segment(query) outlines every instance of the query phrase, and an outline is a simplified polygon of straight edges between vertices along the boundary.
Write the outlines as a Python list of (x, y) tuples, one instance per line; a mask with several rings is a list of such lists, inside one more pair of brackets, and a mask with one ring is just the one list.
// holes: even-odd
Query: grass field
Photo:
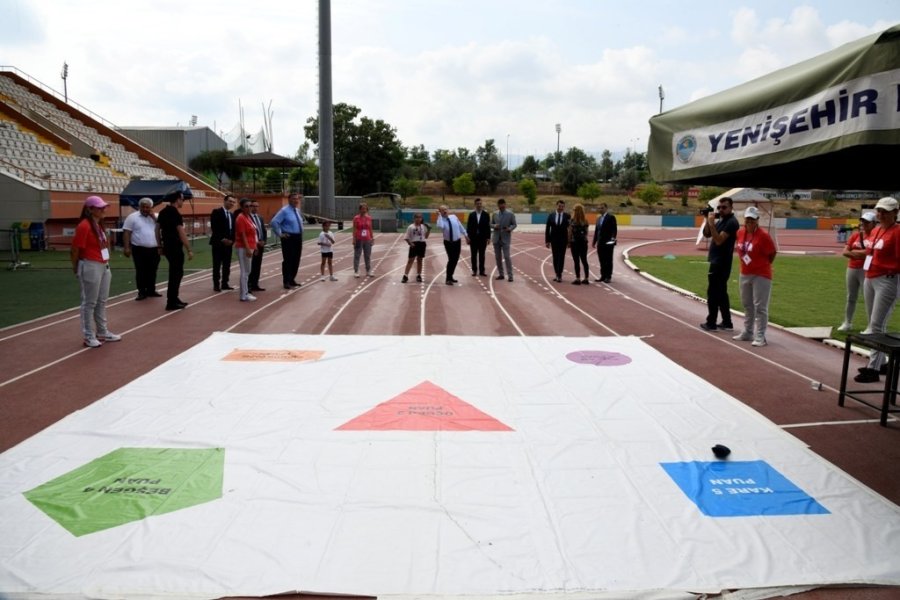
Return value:
[[(845, 304), (845, 281), (846, 259), (842, 257), (798, 256), (778, 256), (773, 266), (774, 273), (770, 309), (770, 322), (789, 327), (812, 327), (827, 326), (836, 327), (842, 322)], [(702, 297), (706, 296), (708, 265), (704, 257), (679, 256), (674, 258), (654, 257), (631, 257), (632, 262), (643, 271)], [(729, 284), (729, 294), (733, 310), (742, 310), (738, 288), (739, 265), (735, 259)], [(854, 331), (862, 330), (866, 325), (865, 302), (860, 294), (854, 320)], [(900, 331), (900, 316), (896, 311), (892, 316), (888, 329)], [(840, 339), (846, 337), (835, 330), (834, 337)]]
[[(5, 327), (78, 306), (80, 294), (78, 280), (73, 274), (68, 250), (51, 250), (39, 252), (22, 252), (19, 260), (30, 264), (26, 267), (13, 270), (6, 268), (0, 271), (0, 327)], [(110, 261), (112, 273), (110, 297), (120, 294), (135, 291), (133, 261), (123, 255), (121, 248), (115, 248)], [(185, 262), (185, 275), (211, 268), (211, 253), (207, 238), (198, 238), (193, 241), (194, 260)], [(163, 258), (160, 263), (157, 280), (164, 285), (168, 278), (167, 261)], [(305, 239), (316, 238), (322, 229), (312, 226), (305, 233)], [(236, 259), (232, 263), (232, 276), (235, 282), (239, 271)], [(3, 258), (6, 266), (10, 264), (8, 252)]]

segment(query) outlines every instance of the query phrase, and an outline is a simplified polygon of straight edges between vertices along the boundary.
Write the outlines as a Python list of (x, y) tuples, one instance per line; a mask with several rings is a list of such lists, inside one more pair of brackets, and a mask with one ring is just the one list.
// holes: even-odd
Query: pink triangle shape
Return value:
[(379, 404), (370, 410), (336, 428), (336, 430), (361, 430), (384, 431), (398, 430), (409, 431), (513, 431), (511, 428), (440, 387), (426, 380), (389, 400)]

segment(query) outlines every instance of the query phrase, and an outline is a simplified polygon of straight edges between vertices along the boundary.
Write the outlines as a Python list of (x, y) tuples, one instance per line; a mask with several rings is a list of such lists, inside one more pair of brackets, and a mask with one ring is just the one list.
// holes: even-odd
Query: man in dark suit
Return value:
[(482, 207), (482, 199), (476, 198), (474, 204), (475, 209), (469, 214), (467, 224), (467, 233), (470, 241), (471, 255), (471, 265), (472, 275), (486, 276), (485, 267), (485, 251), (491, 235), (490, 216)]
[(568, 244), (568, 232), (570, 221), (570, 215), (565, 212), (565, 201), (559, 200), (556, 206), (556, 211), (549, 216), (545, 228), (545, 246), (551, 249), (555, 275), (554, 282), (562, 282), (562, 276)]
[(230, 269), (232, 257), (232, 249), (234, 241), (234, 225), (235, 217), (233, 213), (236, 203), (234, 197), (230, 195), (226, 195), (223, 200), (223, 206), (211, 211), (210, 216), (211, 233), (209, 242), (211, 246), (213, 267), (212, 272), (214, 291), (229, 290), (234, 289), (229, 285)]
[(254, 254), (251, 260), (251, 267), (248, 279), (248, 287), (250, 291), (266, 291), (259, 286), (262, 259), (266, 244), (267, 238), (267, 228), (262, 218), (258, 213), (259, 208), (259, 204), (258, 200), (252, 200), (250, 205), (251, 211), (251, 217), (257, 229), (257, 246), (258, 252)]
[(593, 238), (592, 247), (597, 249), (600, 266), (600, 276), (596, 281), (601, 282), (610, 283), (613, 271), (613, 257), (617, 234), (617, 224), (615, 216), (608, 212), (608, 208), (606, 203), (600, 203), (599, 208), (600, 217), (598, 217)]

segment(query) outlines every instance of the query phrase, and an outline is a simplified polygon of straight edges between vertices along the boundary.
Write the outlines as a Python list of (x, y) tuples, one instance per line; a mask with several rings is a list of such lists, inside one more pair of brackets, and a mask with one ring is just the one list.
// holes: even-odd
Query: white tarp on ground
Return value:
[[(251, 335), (218, 334), (112, 394), (0, 455), (0, 596), (201, 597), (267, 594), (291, 590), (379, 595), (506, 596), (660, 595), (669, 597), (734, 588), (853, 583), (900, 584), (900, 510), (826, 462), (756, 413), (634, 338), (503, 338)], [(130, 449), (223, 449), (221, 497), (87, 533), (73, 534), (89, 510), (98, 488), (81, 482), (84, 507), (39, 507), (24, 494), (113, 452)], [(728, 461), (716, 464), (709, 447), (721, 443), (733, 449)], [(99, 487), (121, 501), (140, 487), (112, 487)]]

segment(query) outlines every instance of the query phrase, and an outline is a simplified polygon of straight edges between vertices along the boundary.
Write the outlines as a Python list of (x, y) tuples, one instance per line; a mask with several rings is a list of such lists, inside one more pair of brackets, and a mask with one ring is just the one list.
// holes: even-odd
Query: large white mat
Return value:
[[(205, 597), (267, 594), (295, 590), (391, 596), (601, 595), (669, 596), (736, 588), (854, 583), (900, 584), (900, 510), (822, 460), (765, 419), (639, 341), (631, 338), (513, 338), (217, 335), (0, 456), (0, 596)], [(221, 493), (195, 504), (164, 503), (121, 524), (91, 525), (91, 502), (146, 503), (149, 494), (175, 496), (198, 480), (191, 473), (219, 468)], [(195, 468), (181, 460), (178, 477), (150, 475), (155, 467), (119, 465), (119, 476), (102, 482), (95, 459), (127, 456), (132, 449), (162, 449), (204, 451), (220, 457)], [(36, 498), (77, 469), (80, 506), (69, 506), (59, 487)], [(733, 449), (728, 461), (716, 463), (709, 448), (719, 442)], [(203, 485), (219, 486), (213, 472)]]

